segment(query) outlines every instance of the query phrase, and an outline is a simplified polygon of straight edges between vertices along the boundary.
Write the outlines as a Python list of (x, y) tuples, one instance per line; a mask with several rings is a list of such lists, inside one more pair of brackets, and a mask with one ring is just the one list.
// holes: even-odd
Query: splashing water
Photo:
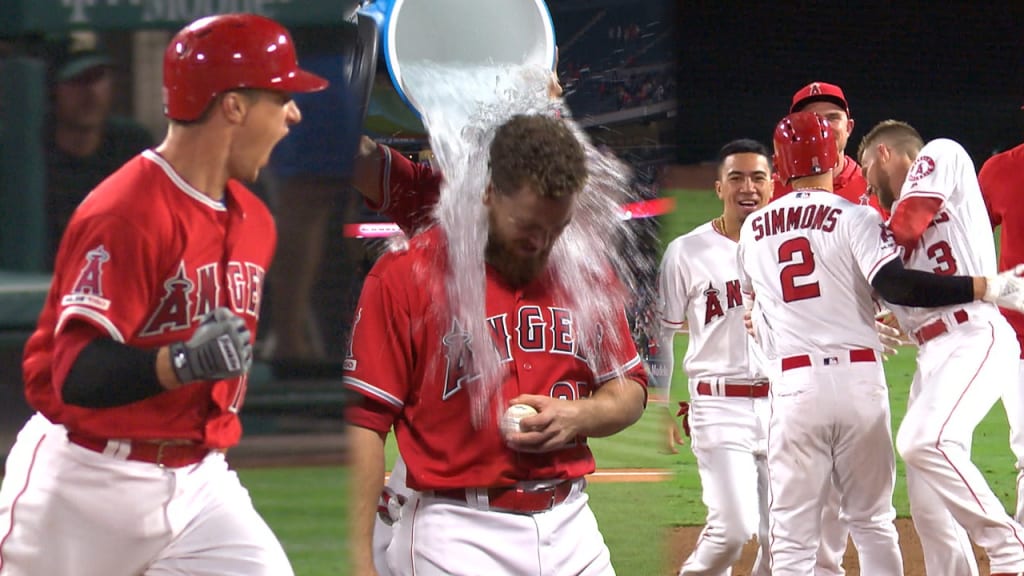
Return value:
[[(501, 413), (505, 407), (492, 401), (506, 374), (492, 341), (486, 317), (486, 283), (484, 253), (488, 235), (487, 212), (482, 200), (489, 179), (488, 150), (497, 128), (516, 114), (562, 116), (584, 147), (589, 179), (577, 200), (574, 218), (553, 247), (548, 264), (555, 280), (555, 297), (573, 309), (576, 341), (595, 373), (622, 372), (622, 366), (597, 365), (600, 338), (619, 337), (614, 331), (601, 332), (599, 326), (612, 326), (628, 302), (629, 296), (647, 290), (640, 283), (655, 266), (654, 254), (637, 228), (620, 217), (619, 205), (637, 200), (630, 169), (619, 160), (598, 150), (579, 126), (569, 118), (563, 101), (549, 97), (550, 69), (528, 66), (445, 66), (420, 61), (402, 68), (407, 83), (418, 87), (416, 97), (438, 166), (444, 176), (440, 198), (432, 219), (444, 230), (448, 243), (446, 279), (447, 306), (440, 305), (434, 312), (447, 314), (471, 335), (467, 343), (472, 361), (470, 372), (480, 375), (469, 385), (473, 408), (473, 424), (480, 428), (487, 419)], [(608, 272), (616, 273), (625, 290), (609, 290)], [(451, 320), (439, 323), (446, 329), (453, 325)]]

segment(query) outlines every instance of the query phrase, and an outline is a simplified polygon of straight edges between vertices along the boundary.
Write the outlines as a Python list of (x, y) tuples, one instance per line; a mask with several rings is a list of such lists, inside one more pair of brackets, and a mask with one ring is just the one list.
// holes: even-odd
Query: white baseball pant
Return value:
[(294, 573), (279, 542), (253, 507), (250, 498), (220, 452), (211, 453), (200, 463), (180, 468), (162, 468), (155, 464), (122, 460), (68, 443), (65, 429), (36, 414), (24, 425), (9, 455), (0, 497), (0, 576), (44, 575), (51, 576), (255, 576), (289, 576)]
[[(392, 576), (387, 561), (387, 550), (392, 541), (393, 533), (393, 525), (385, 522), (378, 516), (375, 521), (372, 543), (374, 563), (379, 576)], [(413, 491), (406, 486), (406, 467), (400, 455), (396, 460), (385, 486), (396, 496), (401, 496), (403, 500), (408, 500)], [(397, 510), (400, 516), (401, 504), (397, 501), (391, 505), (391, 510)], [(397, 514), (391, 517), (393, 523), (398, 520)]]
[(1003, 393), (1002, 400), (1010, 428), (1010, 446), (1016, 458), (1017, 479), (1016, 484), (1016, 509), (1014, 517), (1017, 522), (1024, 525), (1024, 388), (1024, 360), (1019, 360), (1017, 379), (1009, 378), (1006, 382), (1006, 388)]
[(731, 568), (740, 557), (745, 544), (756, 535), (761, 546), (750, 574), (754, 576), (768, 576), (768, 496), (766, 450), (768, 398), (752, 399), (737, 398), (695, 397), (690, 402), (691, 445), (697, 460), (702, 487), (702, 497), (707, 510), (706, 522), (694, 550), (682, 565), (679, 574), (683, 576), (717, 576), (731, 574)]
[(388, 568), (394, 576), (471, 576), (481, 574), (514, 574), (526, 576), (561, 574), (584, 576), (614, 576), (609, 552), (588, 503), (588, 495), (583, 491), (585, 480), (576, 480), (569, 496), (561, 503), (544, 512), (525, 514), (502, 512), (417, 492), (403, 505), (400, 520), (393, 525), (393, 540), (387, 551)]
[(862, 573), (877, 576), (901, 575), (903, 571), (892, 500), (895, 477), (895, 463), (892, 447), (888, 392), (878, 354), (872, 351), (862, 350), (804, 355), (782, 360), (782, 376), (773, 382), (768, 442), (768, 463), (771, 499), (770, 518), (771, 569), (774, 576), (806, 576), (813, 573), (819, 541), (823, 502), (828, 486), (834, 475), (840, 494), (840, 505), (858, 551)]
[[(975, 428), (1004, 393), (1006, 379), (1019, 371), (1019, 347), (1012, 329), (1000, 314), (972, 313), (970, 319), (939, 336), (920, 345), (907, 411), (897, 436), (897, 447), (907, 466), (909, 495), (912, 507), (926, 511), (936, 503), (924, 499), (935, 498), (988, 554), (992, 572), (1024, 572), (1024, 528), (1008, 515), (981, 473), (971, 460), (969, 448)], [(930, 530), (914, 512), (914, 522), (919, 532)], [(964, 548), (960, 543), (946, 543), (945, 550)], [(919, 483), (927, 484), (931, 491), (920, 489)]]

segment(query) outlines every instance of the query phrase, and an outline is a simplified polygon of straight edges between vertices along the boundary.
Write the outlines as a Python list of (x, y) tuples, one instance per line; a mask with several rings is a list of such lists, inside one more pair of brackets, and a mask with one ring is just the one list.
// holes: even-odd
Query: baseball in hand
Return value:
[(501, 420), (501, 430), (506, 435), (517, 432), (522, 432), (520, 425), (520, 419), (537, 414), (537, 410), (531, 406), (526, 404), (514, 404), (507, 408)]

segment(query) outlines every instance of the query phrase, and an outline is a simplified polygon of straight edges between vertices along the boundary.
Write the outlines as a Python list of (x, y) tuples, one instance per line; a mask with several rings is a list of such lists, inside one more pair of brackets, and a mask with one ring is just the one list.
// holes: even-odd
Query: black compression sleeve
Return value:
[(966, 303), (974, 300), (973, 278), (966, 276), (942, 276), (922, 271), (903, 268), (902, 262), (897, 258), (883, 266), (874, 277), (872, 285), (883, 299), (893, 304), (917, 307), (935, 307)]
[(64, 403), (89, 408), (107, 408), (125, 405), (154, 396), (166, 390), (158, 380), (155, 366), (157, 351), (131, 347), (106, 338), (96, 338), (89, 342), (78, 355), (69, 371), (62, 389)]

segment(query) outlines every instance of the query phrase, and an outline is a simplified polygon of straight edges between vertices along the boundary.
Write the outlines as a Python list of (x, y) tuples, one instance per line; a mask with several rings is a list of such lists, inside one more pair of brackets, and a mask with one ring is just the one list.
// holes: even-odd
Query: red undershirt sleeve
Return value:
[(897, 244), (903, 247), (908, 253), (913, 250), (924, 232), (941, 209), (943, 202), (937, 198), (920, 196), (913, 196), (898, 202), (889, 220), (889, 226)]

